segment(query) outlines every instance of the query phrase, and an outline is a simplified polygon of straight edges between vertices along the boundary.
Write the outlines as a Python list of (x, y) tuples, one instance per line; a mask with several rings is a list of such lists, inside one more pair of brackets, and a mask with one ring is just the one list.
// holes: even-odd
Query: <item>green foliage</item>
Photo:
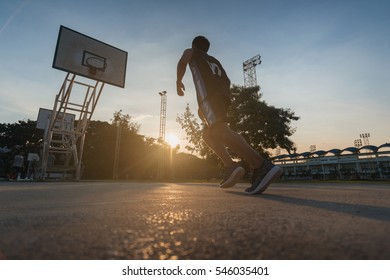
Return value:
[(36, 128), (36, 121), (28, 120), (19, 121), (16, 123), (10, 124), (12, 123), (6, 123), (0, 124), (0, 147), (7, 147), (12, 148), (18, 146), (24, 149), (28, 146), (30, 147), (38, 144), (42, 139), (43, 135), (43, 131)]
[(173, 165), (172, 169), (174, 173), (170, 176), (178, 180), (198, 179), (207, 180), (218, 177), (220, 172), (218, 166), (208, 161), (187, 153), (179, 153), (174, 155), (173, 160)]
[(185, 109), (185, 112), (182, 114), (177, 116), (176, 121), (180, 124), (182, 128), (186, 133), (186, 139), (191, 144), (184, 147), (191, 153), (195, 154), (202, 157), (202, 158), (207, 160), (211, 164), (217, 165), (219, 161), (217, 157), (213, 152), (204, 142), (202, 138), (202, 132), (204, 128), (204, 123), (199, 124), (198, 120), (195, 116), (191, 111), (188, 102)]
[(115, 144), (116, 128), (117, 127), (106, 122), (96, 121), (91, 121), (87, 130), (84, 147), (83, 160), (82, 158), (84, 169), (82, 175), (83, 178), (94, 179), (103, 179), (112, 178), (113, 174), (114, 152)]
[[(120, 136), (119, 145), (119, 152), (118, 175), (119, 179), (146, 179), (155, 177), (157, 168), (157, 158), (156, 153), (157, 145), (151, 140), (143, 136), (136, 133), (134, 128), (140, 126), (137, 124), (129, 125), (124, 122), (118, 127), (115, 123), (111, 124), (106, 122), (96, 121), (91, 121), (87, 132), (84, 147), (83, 164), (85, 167), (83, 173), (83, 179), (111, 179), (113, 175), (114, 159), (117, 140), (116, 137)], [(118, 135), (117, 131), (118, 129), (122, 130)]]
[(37, 129), (36, 126), (36, 121), (29, 120), (21, 120), (16, 123), (0, 123), (0, 148), (4, 148), (6, 147), (9, 152), (0, 153), (0, 178), (5, 177), (11, 173), (11, 166), (13, 162), (15, 155), (21, 153), (26, 160), (28, 153), (39, 153), (42, 146), (43, 130)]
[(296, 129), (291, 126), (292, 121), (300, 120), (291, 109), (278, 108), (268, 105), (265, 101), (261, 100), (262, 95), (258, 93), (259, 87), (249, 88), (234, 86), (232, 88), (233, 97), (232, 104), (228, 113), (228, 121), (232, 129), (241, 134), (251, 146), (258, 150), (261, 154), (266, 155), (268, 149), (274, 149), (278, 147), (285, 149), (290, 153), (296, 149), (294, 142), (288, 137), (292, 136)]
[(202, 156), (205, 156), (207, 152), (203, 143), (202, 136), (202, 130), (204, 125), (199, 124), (197, 119), (191, 111), (188, 102), (184, 113), (176, 117), (176, 121), (180, 124), (182, 128), (186, 133), (186, 140), (188, 140), (191, 145), (187, 145), (185, 148), (192, 153), (196, 153)]
[(131, 116), (128, 114), (123, 114), (121, 109), (118, 111), (114, 112), (113, 119), (111, 119), (112, 124), (119, 124), (119, 126), (134, 133), (138, 133), (140, 128), (140, 125), (137, 123), (131, 121)]
[[(162, 145), (155, 139), (138, 134), (140, 125), (131, 121), (131, 117), (120, 111), (114, 113), (114, 117), (111, 123), (99, 121), (91, 121), (86, 132), (82, 160), (82, 179), (104, 180), (113, 178), (113, 170), (116, 144), (118, 134), (120, 137), (119, 146), (118, 179), (156, 179), (159, 161), (163, 151), (165, 160), (164, 167), (164, 179), (210, 179), (218, 176), (218, 170), (204, 160), (190, 154), (178, 153), (178, 148), (172, 149), (167, 145)], [(11, 124), (0, 124), (0, 148), (7, 147), (12, 151), (0, 153), (0, 177), (8, 177), (11, 167), (15, 153), (22, 153), (27, 160), (27, 153), (37, 153), (41, 156), (43, 130), (36, 129), (36, 121), (27, 120)]]
[[(232, 90), (233, 96), (232, 103), (228, 112), (228, 121), (231, 128), (242, 135), (251, 146), (265, 156), (268, 156), (267, 149), (273, 149), (279, 146), (290, 153), (295, 150), (295, 144), (289, 137), (293, 135), (296, 129), (291, 126), (293, 121), (297, 121), (299, 119), (291, 109), (277, 108), (273, 106), (269, 106), (265, 101), (261, 100), (258, 87), (248, 88), (233, 85)], [(185, 147), (190, 151), (196, 153), (209, 159), (211, 151), (204, 143), (201, 136), (202, 132), (203, 124), (200, 125), (187, 104), (186, 108), (184, 113), (177, 117), (177, 121), (185, 132), (190, 145)]]

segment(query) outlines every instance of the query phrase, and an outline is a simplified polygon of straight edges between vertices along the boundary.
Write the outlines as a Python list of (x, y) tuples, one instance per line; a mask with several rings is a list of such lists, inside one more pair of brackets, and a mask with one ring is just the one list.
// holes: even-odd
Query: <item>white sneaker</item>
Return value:
[(220, 188), (228, 188), (232, 187), (243, 177), (245, 173), (245, 169), (238, 164), (234, 164), (233, 166), (226, 168), (225, 167), (224, 174), (225, 172), (223, 181), (220, 184)]

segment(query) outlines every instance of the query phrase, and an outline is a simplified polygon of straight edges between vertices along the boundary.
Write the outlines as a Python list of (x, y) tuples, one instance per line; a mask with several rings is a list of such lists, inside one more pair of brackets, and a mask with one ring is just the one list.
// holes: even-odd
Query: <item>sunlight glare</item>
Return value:
[(173, 148), (177, 146), (179, 143), (179, 139), (176, 135), (170, 134), (168, 134), (166, 138), (166, 142)]

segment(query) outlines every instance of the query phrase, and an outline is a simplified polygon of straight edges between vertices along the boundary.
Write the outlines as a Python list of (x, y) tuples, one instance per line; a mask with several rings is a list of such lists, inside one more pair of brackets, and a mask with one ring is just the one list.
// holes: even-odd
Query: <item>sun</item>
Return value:
[(172, 134), (168, 134), (166, 137), (166, 142), (172, 147), (176, 147), (179, 143), (179, 139), (176, 135)]

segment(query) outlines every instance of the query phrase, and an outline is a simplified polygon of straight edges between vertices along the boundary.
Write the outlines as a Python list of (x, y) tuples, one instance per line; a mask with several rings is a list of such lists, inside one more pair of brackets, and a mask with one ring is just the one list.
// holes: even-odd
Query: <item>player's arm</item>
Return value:
[(179, 60), (177, 66), (177, 79), (176, 81), (177, 93), (179, 96), (183, 96), (184, 95), (185, 87), (183, 83), (182, 84), (182, 80), (186, 71), (187, 64), (189, 63), (191, 59), (193, 54), (193, 50), (191, 49), (186, 49), (183, 53), (183, 54)]

